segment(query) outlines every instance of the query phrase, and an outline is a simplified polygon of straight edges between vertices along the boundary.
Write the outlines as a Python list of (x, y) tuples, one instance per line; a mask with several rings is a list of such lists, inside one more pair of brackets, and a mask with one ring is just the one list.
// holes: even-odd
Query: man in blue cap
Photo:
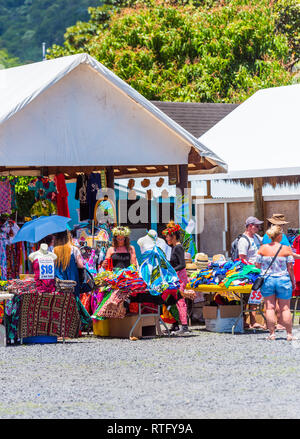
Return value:
[(239, 258), (245, 260), (251, 264), (255, 264), (257, 252), (261, 244), (262, 244), (261, 237), (257, 234), (259, 230), (260, 225), (264, 223), (252, 215), (246, 219), (245, 226), (245, 230), (243, 234), (240, 238), (238, 244), (238, 248)]

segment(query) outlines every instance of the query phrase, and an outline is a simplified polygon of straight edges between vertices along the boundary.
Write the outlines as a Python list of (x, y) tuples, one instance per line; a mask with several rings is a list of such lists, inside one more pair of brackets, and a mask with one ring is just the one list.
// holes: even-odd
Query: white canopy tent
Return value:
[(228, 174), (190, 176), (191, 180), (245, 179), (263, 177), (295, 176), (300, 175), (300, 162), (299, 158), (300, 142), (300, 84), (291, 85), (260, 90), (235, 109), (198, 139), (207, 147), (211, 148), (218, 154), (222, 155), (228, 165)]
[(299, 158), (300, 136), (299, 124), (300, 106), (300, 84), (291, 85), (260, 90), (235, 109), (198, 139), (207, 147), (212, 147), (217, 154), (221, 152), (229, 167), (228, 174), (220, 174), (216, 177), (208, 175), (204, 176), (190, 176), (190, 180), (207, 180), (207, 194), (211, 197), (211, 180), (226, 180), (237, 182), (249, 187), (253, 185), (254, 203), (254, 214), (259, 218), (265, 218), (265, 207), (263, 197), (263, 186), (271, 184), (274, 188), (278, 185), (292, 185), (300, 183), (300, 163)]
[[(145, 172), (151, 176), (151, 169), (133, 168), (153, 164), (152, 175), (167, 173), (167, 165), (186, 164), (190, 163), (189, 172), (226, 172), (227, 167), (225, 162), (204, 146), (199, 141), (108, 69), (87, 54), (78, 54), (0, 71), (0, 170), (3, 174), (7, 168), (11, 173), (19, 167), (32, 167), (125, 166), (126, 170), (116, 170), (116, 177), (123, 178)], [(191, 152), (193, 157), (198, 156), (197, 165), (192, 163)]]

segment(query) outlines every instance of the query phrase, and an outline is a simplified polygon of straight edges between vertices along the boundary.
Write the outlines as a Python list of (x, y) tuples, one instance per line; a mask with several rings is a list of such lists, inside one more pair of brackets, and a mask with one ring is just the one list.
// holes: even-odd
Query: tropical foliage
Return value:
[(161, 1), (157, 0), (137, 1), (114, 0), (102, 7), (89, 8), (90, 20), (86, 22), (79, 22), (67, 29), (63, 46), (53, 45), (48, 54), (49, 58), (84, 52), (89, 53), (150, 100), (221, 102), (241, 102), (258, 89), (289, 84), (295, 79), (291, 69), (299, 58), (299, 27), (300, 7), (296, 0), (279, 0), (275, 2), (264, 0), (182, 1)]

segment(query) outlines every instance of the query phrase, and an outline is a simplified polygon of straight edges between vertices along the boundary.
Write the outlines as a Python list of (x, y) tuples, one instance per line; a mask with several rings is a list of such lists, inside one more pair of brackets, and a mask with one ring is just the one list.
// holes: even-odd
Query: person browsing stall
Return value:
[(268, 271), (261, 289), (261, 293), (264, 298), (266, 309), (266, 316), (267, 324), (270, 334), (268, 340), (275, 340), (276, 316), (276, 302), (277, 300), (279, 311), (279, 317), (281, 322), (287, 333), (287, 340), (290, 341), (293, 339), (292, 334), (292, 319), (290, 309), (290, 300), (292, 296), (292, 292), (295, 287), (295, 280), (293, 268), (293, 255), (290, 247), (281, 244), (282, 238), (282, 231), (280, 225), (273, 225), (267, 230), (267, 234), (272, 243), (262, 245), (258, 251), (256, 263), (257, 268), (261, 269), (263, 273), (267, 270), (274, 256), (277, 254), (276, 258), (273, 262)]
[(78, 297), (80, 293), (79, 274), (78, 269), (84, 268), (84, 262), (81, 255), (79, 248), (72, 245), (72, 239), (69, 230), (58, 233), (55, 234), (54, 248), (53, 252), (56, 254), (57, 258), (55, 262), (55, 277), (65, 280), (71, 280), (76, 281), (75, 294)]
[[(287, 246), (292, 247), (292, 246), (283, 230), (283, 227), (288, 224), (290, 223), (286, 221), (284, 214), (273, 214), (272, 217), (268, 218), (268, 228), (269, 228), (273, 225), (277, 225), (281, 227), (282, 231), (282, 239), (280, 243)], [(263, 237), (262, 244), (267, 244), (271, 243), (271, 240), (267, 234), (266, 232)], [(292, 248), (293, 253), (292, 254), (295, 260), (296, 259), (300, 259), (300, 255), (295, 252)]]
[(251, 216), (246, 219), (245, 226), (245, 230), (238, 243), (238, 248), (239, 258), (244, 260), (251, 264), (255, 264), (257, 252), (262, 242), (260, 236), (257, 234), (259, 230), (261, 224), (264, 222), (259, 220), (255, 217)]
[[(261, 245), (261, 237), (257, 234), (262, 223), (264, 222), (260, 220), (253, 216), (251, 216), (246, 219), (245, 224), (245, 230), (243, 234), (240, 238), (238, 243), (238, 247), (239, 259), (243, 260), (250, 264), (255, 264), (256, 260), (257, 252)], [(256, 315), (255, 310), (257, 305), (249, 304), (250, 328), (262, 328), (262, 325), (256, 322)]]
[[(162, 232), (168, 245), (173, 249), (171, 250), (170, 263), (175, 270), (179, 279), (180, 285), (180, 292), (184, 292), (184, 290), (188, 282), (185, 259), (185, 254), (184, 249), (180, 241), (180, 226), (174, 223), (174, 221), (170, 221), (166, 229)], [(187, 306), (184, 298), (183, 297), (177, 301), (176, 305), (178, 310), (179, 316), (182, 326), (181, 330), (179, 327), (178, 322), (172, 323), (171, 331), (177, 334), (186, 333), (190, 332), (188, 327), (187, 320)]]
[[(284, 215), (282, 214), (273, 214), (271, 218), (267, 218), (268, 224), (268, 229), (273, 225), (283, 226), (289, 224), (286, 220)], [(290, 246), (290, 243), (286, 235), (282, 232), (282, 239), (281, 244), (283, 245)], [(269, 244), (272, 242), (267, 233), (263, 236), (262, 244)]]
[(129, 237), (130, 235), (130, 230), (128, 227), (118, 226), (112, 229), (113, 239), (112, 246), (108, 248), (105, 259), (103, 263), (103, 268), (107, 270), (108, 269), (115, 269), (119, 268), (121, 269), (129, 267), (131, 265), (137, 266), (137, 262), (136, 255), (134, 247), (130, 243)]

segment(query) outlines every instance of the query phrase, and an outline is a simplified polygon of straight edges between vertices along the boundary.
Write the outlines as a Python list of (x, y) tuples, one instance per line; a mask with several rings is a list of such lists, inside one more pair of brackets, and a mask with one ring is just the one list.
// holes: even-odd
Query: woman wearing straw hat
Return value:
[(276, 318), (276, 308), (278, 304), (280, 319), (287, 334), (287, 341), (293, 340), (292, 333), (292, 319), (290, 309), (290, 300), (292, 296), (292, 292), (295, 287), (295, 279), (293, 269), (293, 257), (291, 247), (280, 244), (282, 239), (282, 230), (280, 225), (272, 225), (266, 232), (271, 240), (270, 244), (262, 245), (258, 251), (256, 262), (256, 266), (262, 269), (262, 273), (268, 273), (261, 288), (261, 292), (264, 298), (266, 309), (266, 314), (267, 326), (270, 332), (268, 340), (275, 340)]
[[(284, 214), (283, 214), (277, 213), (279, 214), (273, 214), (271, 218), (267, 218), (268, 222), (268, 229), (272, 226), (280, 226), (281, 228), (286, 225), (290, 223), (286, 221)], [(278, 322), (276, 326), (276, 330), (283, 330), (285, 329), (284, 325), (281, 324), (281, 315), (279, 309), (278, 301), (277, 300), (276, 307), (276, 313), (278, 320)], [(291, 247), (291, 245), (287, 237), (283, 232), (281, 229), (282, 234), (282, 238), (280, 244)], [(266, 233), (263, 238), (262, 244), (269, 244), (272, 242), (267, 233)], [(299, 255), (293, 251), (292, 256), (296, 259), (300, 259), (300, 255)]]
[[(269, 228), (273, 225), (277, 225), (282, 227), (282, 226), (290, 223), (286, 221), (284, 214), (273, 214), (271, 218), (267, 218), (268, 222), (268, 228)], [(282, 232), (282, 240), (280, 244), (284, 245), (291, 246), (286, 235)], [(263, 238), (262, 243), (263, 244), (270, 244), (271, 240), (267, 234), (266, 232)]]

